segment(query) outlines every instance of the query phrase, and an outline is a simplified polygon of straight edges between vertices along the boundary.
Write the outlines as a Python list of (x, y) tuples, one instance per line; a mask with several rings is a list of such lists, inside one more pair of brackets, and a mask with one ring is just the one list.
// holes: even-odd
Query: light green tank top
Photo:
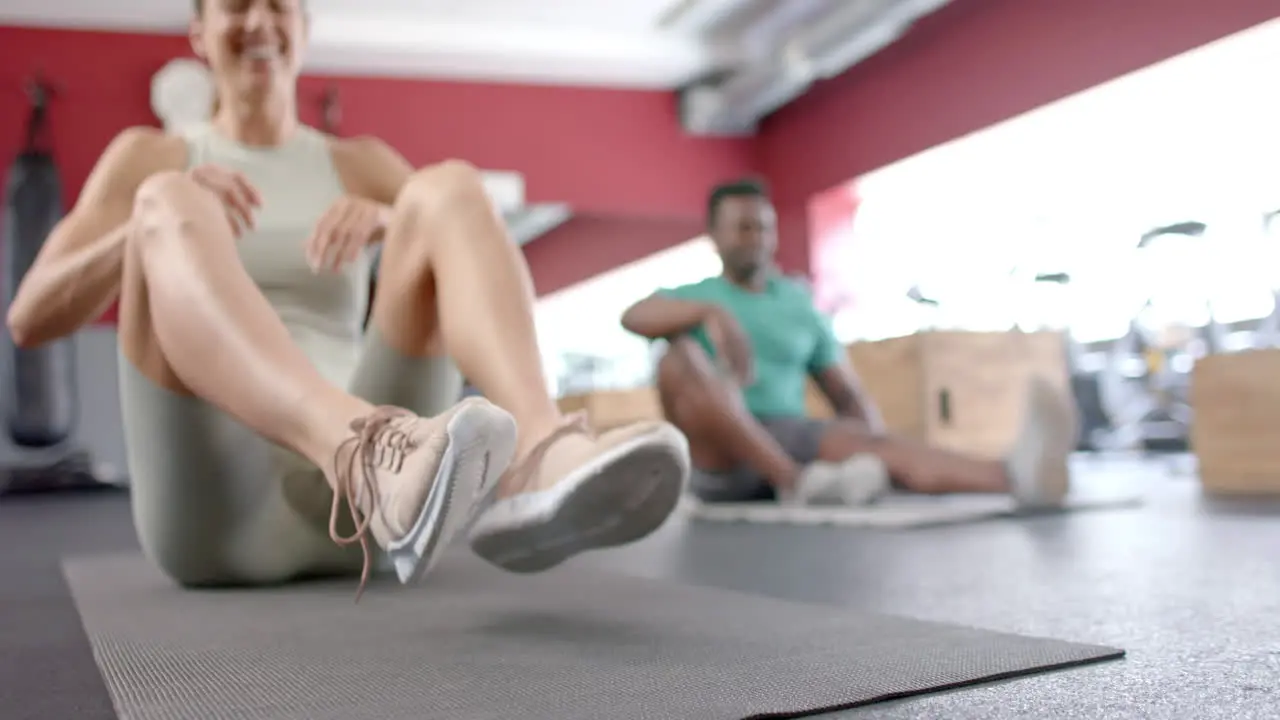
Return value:
[(244, 266), (306, 355), (329, 380), (346, 388), (358, 357), (368, 300), (371, 254), (367, 252), (338, 272), (314, 273), (306, 262), (305, 243), (322, 215), (344, 192), (324, 134), (303, 125), (284, 145), (268, 148), (246, 146), (224, 137), (207, 123), (183, 132), (188, 144), (188, 165), (213, 164), (242, 173), (263, 197), (254, 226), (237, 243)]

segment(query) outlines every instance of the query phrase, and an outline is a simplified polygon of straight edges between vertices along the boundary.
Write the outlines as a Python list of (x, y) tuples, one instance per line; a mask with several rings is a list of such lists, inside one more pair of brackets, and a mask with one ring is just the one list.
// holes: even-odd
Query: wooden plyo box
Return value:
[(1198, 460), (1202, 487), (1207, 493), (1222, 495), (1280, 495), (1280, 350), (1265, 349), (1210, 356), (1198, 360), (1193, 370), (1190, 392), (1192, 411), (1191, 446)]
[(655, 389), (647, 387), (627, 390), (603, 390), (562, 397), (557, 402), (559, 409), (566, 414), (585, 410), (593, 427), (598, 430), (608, 430), (634, 421), (662, 419), (661, 406)]
[[(1003, 455), (1014, 441), (1022, 420), (1028, 382), (1034, 373), (1048, 378), (1067, 391), (1070, 385), (1064, 340), (1060, 333), (932, 331), (879, 341), (856, 343), (848, 347), (849, 359), (863, 386), (879, 407), (891, 432), (907, 435), (943, 447), (990, 457)], [(810, 388), (809, 408), (815, 416), (831, 416), (830, 408), (814, 387)]]

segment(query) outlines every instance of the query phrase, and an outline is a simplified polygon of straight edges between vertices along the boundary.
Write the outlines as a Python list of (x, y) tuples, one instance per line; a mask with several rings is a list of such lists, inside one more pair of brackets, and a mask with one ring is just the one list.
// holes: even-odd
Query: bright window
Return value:
[(627, 307), (658, 289), (690, 283), (721, 273), (721, 264), (710, 241), (705, 238), (696, 238), (680, 245), (541, 298), (535, 307), (535, 316), (550, 390), (555, 394), (591, 389), (635, 387), (650, 382), (653, 367), (651, 343), (627, 332), (620, 326), (620, 318)]
[[(1262, 213), (1280, 208), (1280, 93), (1273, 92), (1275, 68), (1280, 67), (1280, 20), (1237, 35), (873, 172), (855, 181), (860, 204), (853, 222), (857, 263), (865, 265), (855, 307), (837, 314), (836, 324), (845, 339), (882, 337), (936, 325), (976, 329), (1068, 325), (1083, 339), (1117, 338), (1148, 299), (1193, 324), (1205, 320), (1210, 305), (1221, 322), (1256, 318), (1272, 312), (1272, 288), (1280, 285), (1280, 235), (1273, 235), (1268, 248), (1260, 231)], [(1198, 241), (1137, 252), (1139, 236), (1157, 226), (1186, 221), (1206, 222), (1210, 231)], [(1036, 273), (1068, 273), (1073, 280), (1067, 288), (1031, 283)], [(937, 308), (923, 308), (903, 299), (912, 286), (941, 303)]]

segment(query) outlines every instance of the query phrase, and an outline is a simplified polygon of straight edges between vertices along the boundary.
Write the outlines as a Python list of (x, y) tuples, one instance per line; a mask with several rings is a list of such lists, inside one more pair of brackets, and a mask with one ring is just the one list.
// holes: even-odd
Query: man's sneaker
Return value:
[(1066, 395), (1046, 379), (1036, 376), (1030, 382), (1021, 430), (1006, 461), (1011, 493), (1023, 509), (1042, 509), (1060, 507), (1068, 494), (1070, 487), (1069, 459), (1076, 446), (1079, 424), (1077, 411)]
[(886, 466), (879, 458), (872, 454), (860, 453), (840, 462), (817, 461), (805, 467), (794, 492), (784, 495), (781, 499), (783, 503), (794, 505), (832, 505), (859, 506), (871, 503), (883, 496), (890, 489), (890, 478)]

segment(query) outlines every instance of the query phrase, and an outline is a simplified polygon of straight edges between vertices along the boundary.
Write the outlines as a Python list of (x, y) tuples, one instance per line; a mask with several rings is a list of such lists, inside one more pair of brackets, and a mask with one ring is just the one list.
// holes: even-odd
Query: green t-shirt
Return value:
[[(842, 362), (843, 352), (827, 319), (817, 310), (807, 289), (799, 283), (782, 277), (771, 277), (763, 292), (750, 292), (719, 276), (692, 284), (660, 290), (658, 294), (678, 299), (710, 303), (723, 307), (739, 322), (750, 341), (754, 354), (755, 382), (744, 390), (745, 405), (758, 417), (800, 417), (806, 415), (805, 384), (807, 376)], [(701, 327), (692, 334), (713, 358), (714, 351)]]

